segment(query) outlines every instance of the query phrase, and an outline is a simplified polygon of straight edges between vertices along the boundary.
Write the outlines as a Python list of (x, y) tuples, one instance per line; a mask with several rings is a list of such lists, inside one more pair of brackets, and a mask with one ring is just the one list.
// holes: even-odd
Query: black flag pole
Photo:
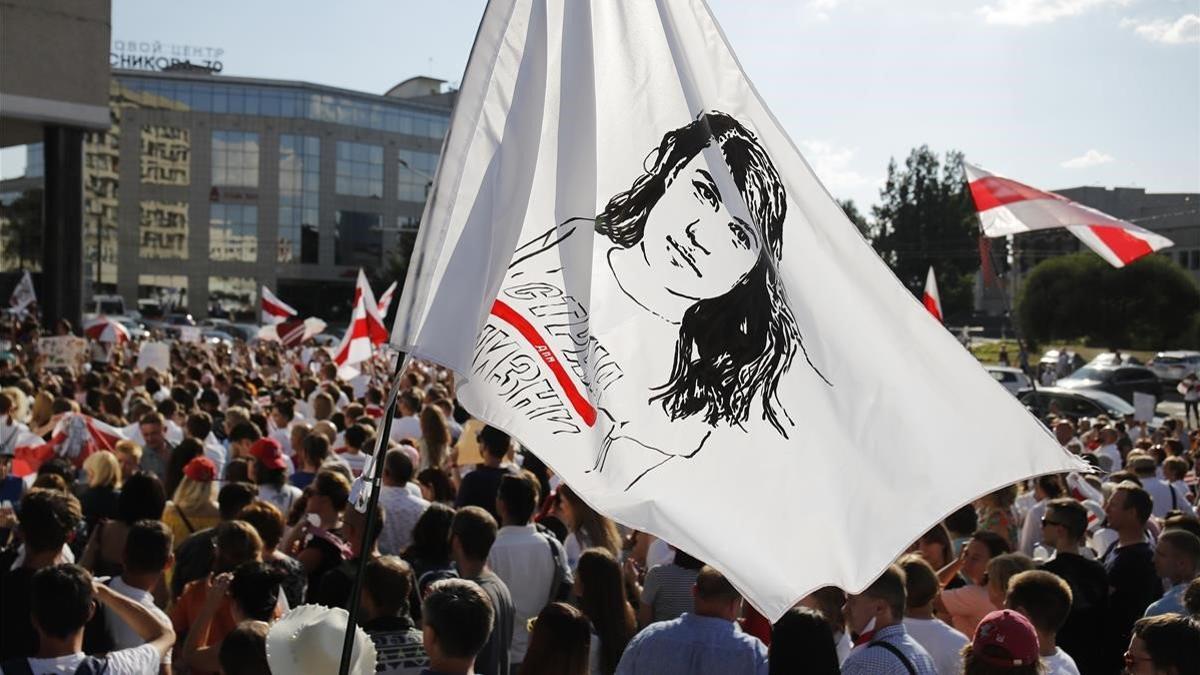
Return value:
[[(406, 354), (402, 351), (397, 354), (396, 366), (393, 375), (393, 381), (382, 426), (378, 436), (371, 465), (371, 474), (369, 478), (369, 493), (364, 531), (360, 534), (363, 538), (349, 602), (347, 625), (343, 643), (339, 671), (339, 675), (348, 675), (351, 662), (355, 635), (357, 628), (357, 616), (359, 611), (362, 582), (368, 557), (366, 545), (369, 534), (376, 526), (376, 514), (379, 498), (384, 460), (400, 389)], [(351, 503), (350, 508), (356, 508)]]

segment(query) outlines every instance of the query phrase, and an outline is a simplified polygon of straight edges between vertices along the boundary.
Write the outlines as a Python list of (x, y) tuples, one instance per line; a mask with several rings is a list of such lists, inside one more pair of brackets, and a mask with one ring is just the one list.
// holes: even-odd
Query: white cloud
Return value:
[(1081, 156), (1070, 159), (1061, 163), (1062, 168), (1075, 169), (1087, 168), (1116, 161), (1114, 157), (1094, 149), (1090, 149)]
[(1152, 42), (1175, 45), (1179, 44), (1200, 43), (1200, 14), (1185, 14), (1174, 21), (1162, 20), (1143, 21), (1132, 19), (1126, 19), (1121, 22), (1121, 27), (1132, 27), (1137, 35)]
[(994, 24), (1021, 26), (1048, 23), (1082, 14), (1096, 7), (1107, 5), (1127, 5), (1131, 0), (997, 0), (992, 4), (984, 5), (977, 10), (984, 18), (987, 23)]
[(801, 18), (811, 18), (822, 21), (828, 20), (831, 12), (836, 9), (841, 4), (843, 0), (808, 0), (800, 5), (800, 14)]
[(804, 152), (804, 156), (827, 189), (836, 196), (844, 198), (846, 192), (870, 185), (872, 181), (850, 166), (857, 151), (856, 149), (838, 146), (831, 141), (821, 140), (804, 140), (800, 144)]

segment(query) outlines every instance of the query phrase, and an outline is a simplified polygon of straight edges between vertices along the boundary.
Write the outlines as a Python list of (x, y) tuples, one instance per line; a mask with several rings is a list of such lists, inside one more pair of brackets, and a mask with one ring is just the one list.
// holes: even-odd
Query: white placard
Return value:
[(137, 367), (140, 371), (151, 367), (162, 373), (168, 372), (170, 368), (170, 349), (168, 344), (164, 342), (150, 342), (142, 345), (138, 358)]
[(201, 341), (201, 331), (200, 327), (194, 326), (180, 326), (180, 341), (187, 343), (196, 343)]
[(83, 338), (72, 336), (52, 336), (38, 339), (38, 347), (40, 354), (45, 357), (44, 366), (49, 369), (65, 369), (78, 368), (85, 363), (88, 352), (87, 341)]
[(1152, 420), (1154, 415), (1156, 404), (1156, 399), (1153, 395), (1140, 392), (1134, 392), (1133, 397), (1133, 401), (1135, 409), (1134, 420), (1141, 422), (1148, 422)]

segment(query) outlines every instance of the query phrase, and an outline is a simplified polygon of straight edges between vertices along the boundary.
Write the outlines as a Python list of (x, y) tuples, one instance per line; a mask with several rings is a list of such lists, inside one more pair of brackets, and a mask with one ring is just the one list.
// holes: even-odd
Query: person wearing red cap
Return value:
[(253, 461), (250, 472), (250, 477), (258, 486), (258, 493), (260, 498), (278, 507), (283, 514), (289, 513), (293, 504), (303, 493), (300, 489), (288, 483), (287, 476), (287, 463), (281, 446), (274, 438), (266, 437), (256, 441), (250, 446), (249, 454)]
[(1001, 672), (1007, 675), (1042, 675), (1037, 631), (1028, 619), (1016, 611), (1005, 609), (991, 612), (985, 616), (976, 628), (972, 642), (963, 649), (963, 675), (994, 675)]
[(217, 468), (212, 460), (203, 456), (198, 456), (189, 461), (184, 467), (183, 476), (171, 499), (163, 511), (162, 520), (172, 531), (177, 546), (195, 532), (215, 526), (220, 521), (220, 512), (217, 502)]

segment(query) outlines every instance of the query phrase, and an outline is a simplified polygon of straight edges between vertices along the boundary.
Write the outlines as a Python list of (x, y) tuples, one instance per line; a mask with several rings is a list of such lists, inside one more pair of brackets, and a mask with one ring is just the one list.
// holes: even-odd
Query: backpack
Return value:
[[(104, 675), (110, 672), (107, 658), (87, 655), (76, 669), (73, 675)], [(27, 659), (23, 657), (5, 661), (0, 667), (5, 675), (34, 675)]]
[(573, 576), (566, 559), (566, 553), (559, 541), (553, 535), (539, 530), (537, 534), (544, 539), (549, 547), (554, 564), (555, 571), (550, 587), (548, 602), (566, 602), (570, 597), (573, 585)]

